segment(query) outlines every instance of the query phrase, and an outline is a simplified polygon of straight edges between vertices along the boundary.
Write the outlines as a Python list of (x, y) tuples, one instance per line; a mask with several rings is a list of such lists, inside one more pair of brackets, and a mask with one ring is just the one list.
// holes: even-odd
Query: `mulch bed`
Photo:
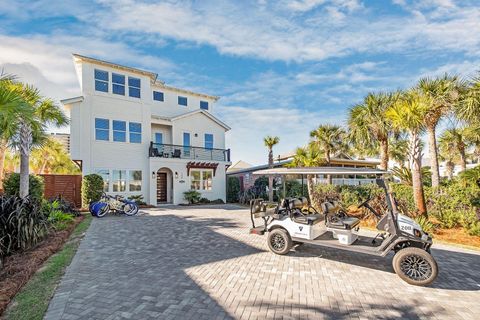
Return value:
[(13, 298), (50, 256), (59, 251), (77, 225), (84, 219), (84, 216), (80, 216), (75, 219), (75, 223), (70, 224), (67, 229), (56, 232), (51, 232), (49, 236), (33, 248), (23, 252), (16, 253), (5, 258), (3, 269), (0, 269), (0, 315), (4, 312), (7, 306)]

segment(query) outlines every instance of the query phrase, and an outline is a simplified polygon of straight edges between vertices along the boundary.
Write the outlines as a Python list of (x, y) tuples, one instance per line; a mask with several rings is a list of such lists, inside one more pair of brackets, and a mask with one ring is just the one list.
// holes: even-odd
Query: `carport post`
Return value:
[(283, 181), (283, 196), (284, 200), (286, 196), (286, 180), (285, 182), (286, 178), (286, 175), (284, 175), (282, 179)]

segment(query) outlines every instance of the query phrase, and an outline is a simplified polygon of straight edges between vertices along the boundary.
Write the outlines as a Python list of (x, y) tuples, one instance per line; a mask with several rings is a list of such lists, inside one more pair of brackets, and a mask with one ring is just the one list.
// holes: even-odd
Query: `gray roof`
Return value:
[(294, 175), (297, 174), (318, 174), (341, 175), (366, 174), (373, 174), (377, 175), (386, 174), (389, 172), (383, 170), (368, 168), (358, 168), (336, 167), (303, 167), (289, 168), (282, 167), (278, 168), (268, 169), (254, 171), (253, 174), (258, 175), (286, 175), (290, 174)]

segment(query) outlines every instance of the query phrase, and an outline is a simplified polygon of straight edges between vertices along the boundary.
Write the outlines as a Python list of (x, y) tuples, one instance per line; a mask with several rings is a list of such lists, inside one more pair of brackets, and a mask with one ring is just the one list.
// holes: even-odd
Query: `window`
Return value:
[(207, 101), (200, 101), (200, 108), (206, 110), (210, 109), (209, 108), (209, 105)]
[(113, 120), (112, 122), (113, 132), (113, 141), (122, 142), (126, 142), (126, 122), (124, 121)]
[(126, 191), (126, 170), (112, 170), (112, 186), (113, 192), (122, 192)]
[(186, 157), (189, 157), (190, 155), (190, 133), (186, 132), (184, 132), (183, 135), (183, 140), (184, 150), (183, 152)]
[(140, 97), (140, 92), (141, 82), (139, 78), (129, 77), (128, 76), (129, 95), (131, 97), (141, 98)]
[(178, 104), (180, 105), (187, 106), (188, 104), (187, 98), (186, 97), (178, 96)]
[(95, 68), (94, 72), (95, 84), (95, 90), (98, 91), (104, 92), (108, 92), (109, 80), (109, 75), (107, 71), (100, 70)]
[(140, 170), (132, 170), (130, 171), (129, 172), (129, 190), (130, 192), (135, 191), (141, 191), (142, 187), (142, 171)]
[(98, 140), (109, 141), (109, 119), (95, 118), (95, 139)]
[(190, 171), (191, 179), (191, 189), (194, 190), (203, 190), (207, 191), (212, 190), (212, 171), (210, 170), (192, 170)]
[(158, 144), (163, 144), (163, 135), (162, 133), (156, 132), (155, 135), (155, 143)]
[(125, 76), (120, 74), (112, 73), (112, 92), (115, 94), (121, 95), (125, 95)]
[(205, 148), (208, 149), (213, 149), (213, 134), (205, 134), (204, 136), (205, 144)]
[(129, 130), (130, 142), (133, 143), (141, 143), (141, 124), (139, 123), (130, 122), (129, 125)]
[(107, 169), (97, 169), (96, 172), (99, 175), (103, 178), (103, 181), (104, 185), (103, 190), (104, 192), (108, 192), (109, 190), (109, 180), (110, 182), (109, 170)]
[(153, 100), (158, 101), (164, 101), (164, 93), (162, 92), (157, 91), (153, 91)]

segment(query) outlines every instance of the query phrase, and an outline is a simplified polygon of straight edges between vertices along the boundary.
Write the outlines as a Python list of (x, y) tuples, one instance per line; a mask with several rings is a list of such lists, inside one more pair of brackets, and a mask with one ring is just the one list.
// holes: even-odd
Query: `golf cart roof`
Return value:
[(388, 171), (381, 170), (372, 168), (359, 168), (337, 167), (296, 167), (292, 168), (284, 167), (276, 168), (262, 170), (258, 170), (253, 172), (254, 175), (290, 175), (300, 174), (315, 175), (319, 174), (338, 175), (352, 175), (356, 174), (375, 175), (383, 175), (388, 173)]

